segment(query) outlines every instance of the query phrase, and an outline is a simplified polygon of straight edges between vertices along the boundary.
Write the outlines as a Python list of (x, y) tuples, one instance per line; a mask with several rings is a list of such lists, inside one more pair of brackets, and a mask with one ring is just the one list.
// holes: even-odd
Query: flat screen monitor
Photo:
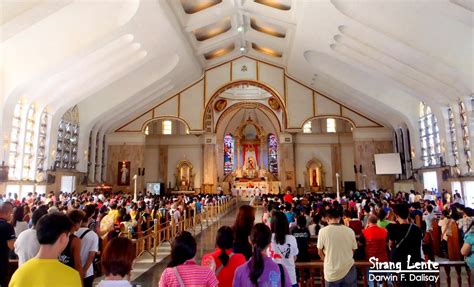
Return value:
[(374, 154), (375, 162), (376, 174), (378, 175), (382, 175), (401, 174), (402, 172), (400, 154), (398, 153), (386, 153), (382, 154)]
[(146, 187), (147, 191), (155, 195), (161, 195), (162, 183), (147, 183)]

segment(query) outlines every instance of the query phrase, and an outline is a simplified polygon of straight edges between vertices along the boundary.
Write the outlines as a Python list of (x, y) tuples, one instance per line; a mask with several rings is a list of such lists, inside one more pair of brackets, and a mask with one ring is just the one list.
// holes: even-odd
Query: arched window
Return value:
[(303, 126), (303, 133), (312, 133), (312, 123), (313, 122), (310, 121), (306, 122)]
[(333, 118), (328, 118), (326, 121), (326, 129), (327, 133), (335, 133), (336, 131), (336, 120)]
[(278, 175), (278, 143), (277, 138), (275, 134), (269, 134), (268, 137), (268, 160), (269, 172), (275, 175)]
[(10, 179), (19, 179), (19, 176), (17, 174), (18, 169), (21, 162), (21, 155), (19, 151), (20, 133), (21, 129), (22, 113), (23, 106), (20, 100), (15, 106), (13, 115), (11, 132), (10, 141), (8, 166), (9, 164), (9, 175), (8, 175)]
[(27, 180), (33, 180), (34, 174), (34, 169), (32, 169), (33, 163), (33, 148), (35, 120), (35, 108), (32, 103), (29, 108), (27, 113), (25, 135), (23, 151), (23, 162), (22, 175), (22, 179)]
[(48, 115), (46, 110), (44, 110), (41, 115), (39, 125), (38, 138), (38, 142), (36, 156), (36, 175), (38, 175), (44, 171), (45, 170), (46, 150), (47, 131), (48, 121)]
[(77, 154), (78, 149), (79, 127), (79, 114), (78, 107), (74, 106), (64, 114), (59, 124), (58, 133), (57, 150), (55, 164), (55, 168), (71, 169), (75, 169), (78, 161)]
[(230, 134), (226, 134), (224, 138), (224, 175), (229, 175), (227, 174), (233, 173), (232, 172), (234, 168), (234, 137)]
[(464, 102), (460, 101), (459, 103), (460, 117), (460, 121), (462, 133), (463, 143), (463, 148), (466, 159), (467, 172), (470, 173), (472, 172), (472, 165), (471, 158), (470, 143), (469, 130), (469, 126), (466, 109)]
[(170, 120), (166, 120), (162, 122), (162, 134), (165, 135), (171, 135), (172, 133), (172, 122)]
[(423, 162), (424, 166), (431, 166), (439, 164), (439, 158), (441, 154), (440, 142), (439, 133), (439, 129), (437, 125), (437, 120), (435, 116), (431, 111), (431, 108), (420, 101), (420, 108), (419, 112), (420, 118), (419, 117), (420, 131), (421, 153), (421, 158)]

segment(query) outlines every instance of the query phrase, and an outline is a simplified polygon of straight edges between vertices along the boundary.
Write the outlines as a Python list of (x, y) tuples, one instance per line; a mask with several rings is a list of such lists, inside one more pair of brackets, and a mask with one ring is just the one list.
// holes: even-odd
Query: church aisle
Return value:
[[(221, 226), (225, 225), (232, 226), (235, 220), (238, 210), (238, 208), (236, 208), (211, 225), (206, 229), (202, 232), (196, 236), (197, 246), (196, 262), (199, 264), (203, 255), (210, 252), (214, 250), (215, 246), (215, 239), (218, 230)], [(158, 286), (159, 279), (163, 271), (166, 267), (169, 261), (170, 257), (168, 255), (165, 259), (158, 263), (132, 281), (133, 286), (150, 287)], [(256, 215), (256, 222), (260, 221), (261, 215), (260, 209), (258, 209)]]

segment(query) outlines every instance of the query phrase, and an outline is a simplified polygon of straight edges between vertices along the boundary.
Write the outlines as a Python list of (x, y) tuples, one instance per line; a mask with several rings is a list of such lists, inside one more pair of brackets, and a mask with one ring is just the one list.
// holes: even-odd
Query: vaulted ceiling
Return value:
[[(443, 118), (442, 109), (450, 104), (473, 94), (474, 6), (470, 0), (394, 1), (364, 0), (150, 0), (92, 1), (4, 0), (0, 4), (1, 69), (0, 84), (0, 130), (4, 138), (8, 137), (13, 107), (19, 100), (35, 104), (37, 112), (46, 108), (53, 117), (53, 131), (64, 111), (77, 104), (80, 110), (81, 144), (86, 146), (90, 129), (104, 134), (144, 111), (150, 105), (173, 94), (201, 77), (204, 69), (245, 54), (285, 67), (290, 75), (343, 103), (389, 126), (405, 125), (417, 130), (418, 103), (421, 99), (431, 106), (439, 119)], [(440, 130), (444, 129), (444, 122), (440, 120)]]

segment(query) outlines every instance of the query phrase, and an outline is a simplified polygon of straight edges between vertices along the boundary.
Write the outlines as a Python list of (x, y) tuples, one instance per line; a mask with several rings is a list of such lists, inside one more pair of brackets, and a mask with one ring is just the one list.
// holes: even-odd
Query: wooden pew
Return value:
[(441, 238), (441, 231), (439, 226), (438, 225), (438, 221), (437, 219), (433, 219), (432, 224), (432, 230), (433, 228), (432, 235), (433, 242), (432, 245), (433, 251), (436, 256), (441, 256), (441, 250), (440, 246)]
[(448, 257), (450, 261), (461, 261), (463, 257), (460, 253), (461, 246), (460, 245), (460, 234), (457, 223), (453, 220), (450, 226), (451, 230), (451, 236), (448, 237)]

